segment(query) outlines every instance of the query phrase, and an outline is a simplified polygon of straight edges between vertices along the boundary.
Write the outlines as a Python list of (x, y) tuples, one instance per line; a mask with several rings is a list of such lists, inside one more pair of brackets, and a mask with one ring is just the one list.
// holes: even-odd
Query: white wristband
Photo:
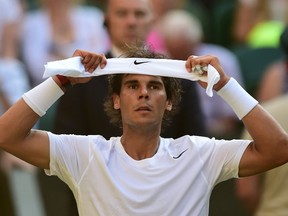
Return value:
[(240, 84), (233, 78), (230, 78), (230, 79), (226, 85), (220, 89), (217, 93), (220, 96), (228, 103), (240, 120), (250, 112), (258, 103), (258, 101), (256, 100), (242, 88)]
[(32, 89), (24, 94), (22, 97), (31, 109), (41, 117), (41, 116), (45, 115), (46, 111), (61, 97), (64, 93), (51, 77)]

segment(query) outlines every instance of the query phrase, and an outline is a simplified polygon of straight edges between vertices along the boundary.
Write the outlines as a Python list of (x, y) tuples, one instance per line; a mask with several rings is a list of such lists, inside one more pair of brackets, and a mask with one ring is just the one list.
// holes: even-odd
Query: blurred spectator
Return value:
[[(160, 22), (160, 30), (163, 36), (168, 54), (173, 58), (183, 60), (192, 54), (198, 56), (209, 54), (217, 56), (220, 60), (224, 69), (230, 76), (235, 78), (239, 83), (243, 84), (239, 64), (236, 57), (232, 52), (225, 48), (217, 45), (202, 43), (203, 33), (202, 27), (199, 20), (191, 14), (183, 10), (171, 10), (163, 16)], [(203, 90), (202, 92), (199, 85), (199, 92), (204, 113), (208, 130), (210, 136), (235, 136), (235, 133), (239, 131), (238, 125), (239, 121), (230, 107), (221, 101), (218, 95), (214, 95), (211, 99), (207, 96)]]
[(261, 79), (260, 86), (258, 91), (257, 98), (260, 101), (266, 101), (272, 99), (281, 95), (285, 93), (288, 93), (288, 27), (286, 27), (282, 33), (280, 39), (280, 48), (283, 50), (285, 54), (285, 58), (278, 61), (270, 65), (264, 73), (263, 77)]
[(288, 20), (288, 0), (238, 0), (238, 4), (236, 8), (233, 33), (235, 42), (237, 44), (247, 45), (253, 47), (259, 47), (268, 46), (273, 47), (277, 46), (279, 41), (279, 37), (284, 27)]
[(0, 33), (1, 37), (0, 38), (1, 41), (0, 46), (0, 52), (1, 58), (11, 58), (13, 59), (18, 56), (17, 50), (19, 31), (18, 33), (21, 21), (21, 17), (23, 16), (23, 8), (19, 1), (17, 0), (6, 1), (4, 0), (0, 0), (1, 7), (0, 8), (1, 11), (0, 16)]
[(154, 22), (151, 26), (151, 30), (147, 36), (146, 42), (155, 50), (159, 52), (166, 53), (166, 49), (163, 40), (162, 36), (159, 31), (159, 19), (160, 21), (162, 16), (163, 16), (169, 11), (173, 9), (183, 8), (187, 1), (185, 0), (176, 1), (172, 0), (151, 0), (153, 7), (155, 18)]
[(109, 46), (109, 41), (107, 33), (103, 27), (103, 15), (102, 11), (95, 7), (82, 5), (76, 0), (42, 0), (39, 9), (28, 12), (23, 22), (22, 43), (23, 60), (26, 65), (32, 81), (32, 87), (43, 81), (42, 78), (44, 66), (49, 61), (70, 57), (75, 49), (83, 49), (98, 52), (106, 52)]
[(160, 25), (158, 21), (167, 12), (171, 10), (179, 9), (183, 9), (191, 13), (199, 19), (202, 25), (203, 29), (205, 33), (205, 38), (202, 40), (208, 41), (212, 40), (213, 35), (208, 34), (213, 32), (212, 26), (212, 22), (214, 11), (214, 6), (215, 0), (206, 0), (202, 1), (198, 0), (176, 0), (178, 1), (172, 0), (152, 0), (154, 10), (155, 14), (155, 20), (152, 26), (151, 32), (149, 34), (147, 38), (147, 43), (151, 44), (154, 49), (161, 52), (165, 53), (165, 48), (163, 44), (163, 39), (161, 35), (158, 30)]

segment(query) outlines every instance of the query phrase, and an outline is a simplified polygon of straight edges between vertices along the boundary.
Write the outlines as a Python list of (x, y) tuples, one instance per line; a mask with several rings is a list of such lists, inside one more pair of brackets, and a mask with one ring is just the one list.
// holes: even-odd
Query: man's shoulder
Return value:
[(210, 143), (214, 140), (210, 138), (209, 137), (192, 135), (186, 135), (175, 139), (171, 138), (163, 138), (167, 147), (177, 147), (177, 148), (185, 146), (196, 147), (196, 148)]

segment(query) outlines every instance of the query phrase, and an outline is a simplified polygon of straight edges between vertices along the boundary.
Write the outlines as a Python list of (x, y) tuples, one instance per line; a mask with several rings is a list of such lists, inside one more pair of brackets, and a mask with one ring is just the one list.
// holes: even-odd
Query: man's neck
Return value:
[(156, 154), (160, 144), (160, 135), (157, 134), (159, 133), (152, 133), (154, 132), (145, 135), (143, 134), (133, 133), (129, 133), (129, 136), (127, 133), (123, 133), (121, 140), (122, 145), (126, 152), (129, 156), (136, 160), (141, 160), (152, 157)]

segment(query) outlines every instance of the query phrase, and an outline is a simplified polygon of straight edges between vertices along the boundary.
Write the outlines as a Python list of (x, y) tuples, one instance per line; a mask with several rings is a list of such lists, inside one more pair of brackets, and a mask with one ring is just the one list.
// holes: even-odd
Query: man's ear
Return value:
[(166, 108), (167, 111), (171, 111), (173, 106), (172, 107), (172, 102), (170, 101), (168, 101)]
[(113, 97), (114, 109), (116, 110), (120, 109), (120, 99), (118, 95), (114, 94)]

